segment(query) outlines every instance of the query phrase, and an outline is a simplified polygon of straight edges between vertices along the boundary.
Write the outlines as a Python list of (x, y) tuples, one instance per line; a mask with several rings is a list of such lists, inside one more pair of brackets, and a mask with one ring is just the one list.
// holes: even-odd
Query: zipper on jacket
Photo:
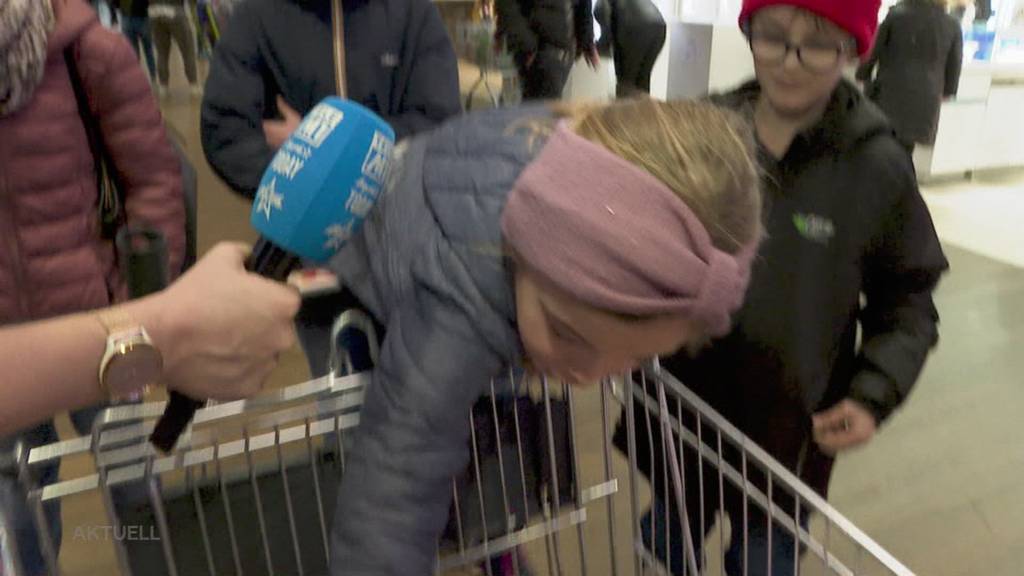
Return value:
[(805, 437), (803, 441), (799, 452), (795, 470), (795, 475), (802, 480), (803, 470), (806, 463), (810, 442), (810, 438)]

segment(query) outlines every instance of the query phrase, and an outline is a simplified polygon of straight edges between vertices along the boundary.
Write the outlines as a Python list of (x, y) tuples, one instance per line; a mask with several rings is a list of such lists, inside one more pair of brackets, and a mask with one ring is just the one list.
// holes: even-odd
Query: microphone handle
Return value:
[[(164, 413), (158, 422), (150, 438), (151, 443), (164, 453), (170, 452), (193, 418), (196, 411), (204, 405), (205, 401), (192, 399), (180, 393), (172, 391)], [(299, 266), (301, 260), (261, 236), (245, 262), (245, 269), (267, 278), (284, 282), (290, 273)]]
[[(134, 299), (143, 297), (163, 289), (167, 286), (167, 253), (165, 240), (158, 231), (146, 227), (124, 226), (118, 233), (116, 239), (117, 249), (123, 276), (126, 281), (130, 298)], [(185, 413), (184, 407), (195, 405), (191, 409), (192, 413), (204, 403), (191, 399), (180, 393), (171, 391), (169, 403), (165, 413), (157, 423), (149, 441), (166, 453), (172, 448), (180, 432), (173, 433), (180, 425), (174, 416)]]
[(169, 398), (163, 414), (157, 422), (149, 438), (151, 444), (163, 453), (169, 453), (174, 447), (178, 440), (190, 423), (197, 410), (205, 405), (206, 400), (197, 400), (176, 391), (170, 391)]
[(266, 278), (282, 282), (286, 281), (290, 273), (299, 267), (300, 259), (261, 236), (245, 262), (246, 269)]

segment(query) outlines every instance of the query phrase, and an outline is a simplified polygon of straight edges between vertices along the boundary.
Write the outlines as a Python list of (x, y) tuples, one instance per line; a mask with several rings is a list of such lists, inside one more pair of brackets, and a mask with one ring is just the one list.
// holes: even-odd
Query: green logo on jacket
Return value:
[(835, 234), (835, 227), (832, 220), (819, 215), (806, 213), (797, 213), (793, 215), (793, 222), (799, 234), (807, 239), (820, 244), (827, 245)]

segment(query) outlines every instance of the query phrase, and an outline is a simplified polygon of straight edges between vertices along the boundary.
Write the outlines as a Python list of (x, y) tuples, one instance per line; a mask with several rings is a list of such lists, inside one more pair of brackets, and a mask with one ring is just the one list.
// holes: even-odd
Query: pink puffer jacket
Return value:
[(52, 0), (57, 23), (50, 37), (44, 77), (31, 102), (14, 114), (0, 119), (0, 325), (104, 307), (127, 292), (117, 270), (112, 243), (101, 241), (98, 229), (97, 190), (92, 158), (63, 55), (64, 48), (74, 44), (78, 71), (105, 144), (125, 189), (127, 222), (151, 225), (166, 235), (171, 270), (180, 270), (184, 252), (184, 205), (179, 161), (167, 138), (160, 111), (133, 50), (121, 35), (102, 27), (95, 12), (82, 0)]

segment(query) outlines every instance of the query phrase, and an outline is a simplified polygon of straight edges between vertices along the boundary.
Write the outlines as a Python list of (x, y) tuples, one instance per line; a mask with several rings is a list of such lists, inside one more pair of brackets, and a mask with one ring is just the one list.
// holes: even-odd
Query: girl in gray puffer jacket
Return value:
[(760, 195), (751, 132), (737, 116), (706, 103), (638, 101), (569, 110), (558, 120), (546, 109), (507, 110), (461, 118), (403, 144), (394, 177), (360, 232), (330, 266), (386, 328), (380, 361), (373, 373), (339, 495), (332, 536), (331, 574), (425, 576), (434, 572), (437, 539), (446, 523), (452, 478), (468, 464), (468, 410), (505, 368), (520, 366), (579, 384), (633, 368), (642, 361), (728, 332), (731, 315), (742, 302), (761, 231)]

